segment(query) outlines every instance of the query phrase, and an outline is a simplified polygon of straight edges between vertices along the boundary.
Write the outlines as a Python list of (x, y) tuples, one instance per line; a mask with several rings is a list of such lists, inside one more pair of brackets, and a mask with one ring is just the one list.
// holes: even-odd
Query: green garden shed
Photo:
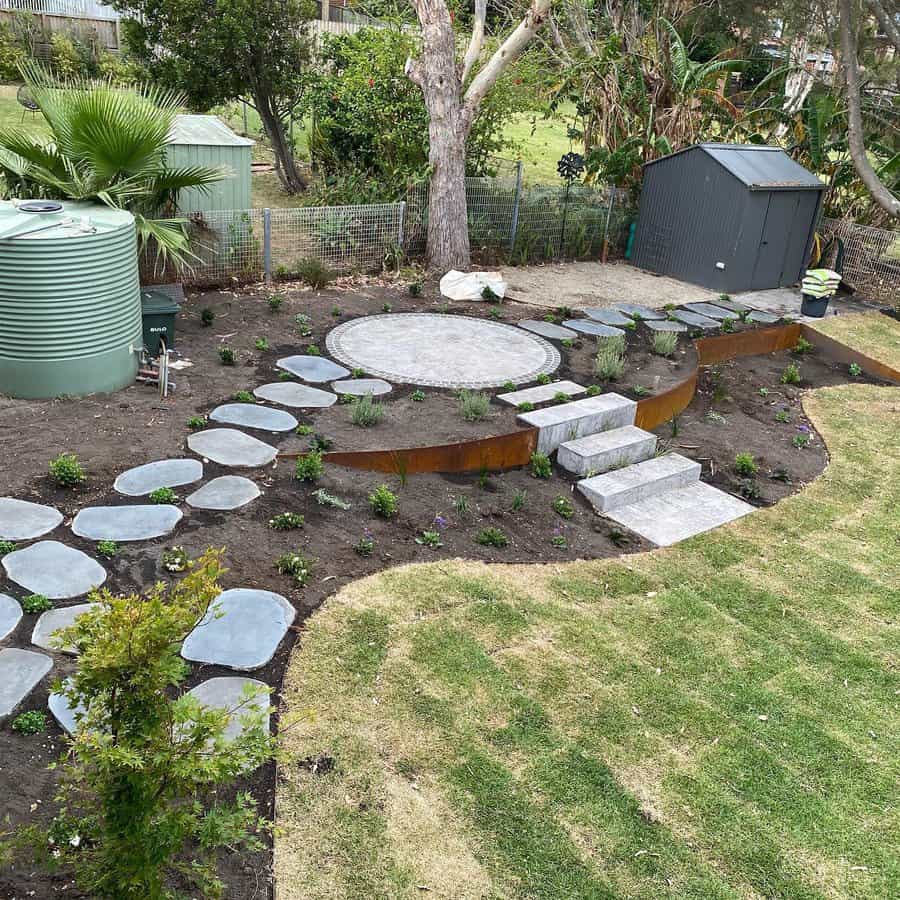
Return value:
[(232, 176), (210, 186), (208, 190), (187, 189), (179, 192), (179, 212), (184, 214), (225, 210), (243, 210), (251, 207), (251, 156), (253, 141), (235, 133), (216, 116), (208, 115), (183, 114), (178, 116), (170, 134), (167, 155), (169, 165), (176, 167), (197, 165), (226, 167)]

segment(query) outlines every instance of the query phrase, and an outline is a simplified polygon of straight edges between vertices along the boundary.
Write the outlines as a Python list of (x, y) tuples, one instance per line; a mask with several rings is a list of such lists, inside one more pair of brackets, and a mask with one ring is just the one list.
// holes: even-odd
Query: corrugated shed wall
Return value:
[(202, 165), (207, 166), (226, 166), (232, 175), (210, 187), (207, 193), (192, 189), (184, 190), (179, 193), (179, 212), (183, 214), (194, 212), (229, 210), (241, 210), (250, 208), (251, 146), (219, 146), (170, 144), (166, 150), (170, 166)]

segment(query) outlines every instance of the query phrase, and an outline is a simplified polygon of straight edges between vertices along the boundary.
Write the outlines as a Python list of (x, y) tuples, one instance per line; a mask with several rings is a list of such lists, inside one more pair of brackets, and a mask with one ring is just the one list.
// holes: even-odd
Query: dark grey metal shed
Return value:
[(632, 261), (638, 267), (724, 292), (767, 289), (794, 284), (800, 280), (808, 259), (825, 184), (777, 147), (706, 143), (689, 147), (645, 165)]

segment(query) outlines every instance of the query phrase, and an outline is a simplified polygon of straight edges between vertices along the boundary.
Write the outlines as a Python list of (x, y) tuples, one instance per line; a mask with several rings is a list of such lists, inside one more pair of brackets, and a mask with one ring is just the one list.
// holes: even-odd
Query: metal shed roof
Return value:
[[(762, 145), (749, 145), (714, 143), (702, 143), (679, 151), (663, 159), (683, 153), (699, 150), (707, 154), (751, 190), (824, 190), (826, 186), (820, 179), (793, 160), (781, 148)], [(655, 160), (646, 165), (651, 165), (662, 160)]]
[(176, 117), (167, 141), (172, 144), (200, 146), (252, 146), (255, 142), (236, 134), (216, 116), (209, 115), (181, 114)]

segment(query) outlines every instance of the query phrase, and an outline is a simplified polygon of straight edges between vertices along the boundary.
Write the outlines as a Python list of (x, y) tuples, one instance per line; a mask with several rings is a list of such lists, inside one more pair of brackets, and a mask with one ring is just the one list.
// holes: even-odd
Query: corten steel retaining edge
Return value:
[[(856, 363), (866, 374), (900, 386), (900, 371), (867, 356), (801, 323), (800, 322), (698, 339), (694, 341), (698, 362), (692, 371), (681, 381), (666, 391), (638, 401), (634, 425), (648, 431), (658, 427), (684, 411), (695, 396), (700, 369), (721, 362), (741, 357), (766, 354), (794, 347), (801, 336), (815, 343), (833, 360), (846, 364)], [(457, 473), (479, 471), (499, 471), (528, 465), (537, 447), (538, 428), (524, 428), (511, 433), (455, 443), (407, 448), (329, 452), (323, 455), (323, 461), (333, 465), (400, 476), (428, 473)], [(305, 454), (293, 452), (279, 454), (279, 459), (294, 459)]]

